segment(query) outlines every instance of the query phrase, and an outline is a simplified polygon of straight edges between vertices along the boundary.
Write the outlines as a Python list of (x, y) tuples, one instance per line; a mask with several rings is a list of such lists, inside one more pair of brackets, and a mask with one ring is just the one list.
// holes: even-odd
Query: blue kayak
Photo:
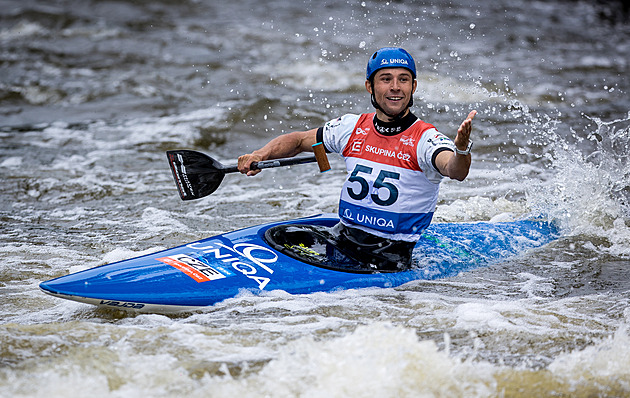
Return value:
[(408, 282), (421, 279), (428, 280), (448, 277), (518, 255), (530, 249), (541, 246), (557, 238), (559, 233), (552, 223), (539, 220), (523, 220), (510, 222), (434, 223), (424, 233), (415, 248), (413, 267), (400, 271), (385, 272), (360, 266), (344, 256), (344, 251), (317, 233), (317, 228), (334, 226), (340, 220), (332, 213), (305, 218), (250, 227), (204, 239), (160, 252), (97, 267), (43, 282), (39, 286), (44, 292), (57, 297), (100, 306), (147, 312), (163, 313), (202, 309), (246, 291), (257, 293), (275, 290), (296, 294), (371, 287), (396, 287)]

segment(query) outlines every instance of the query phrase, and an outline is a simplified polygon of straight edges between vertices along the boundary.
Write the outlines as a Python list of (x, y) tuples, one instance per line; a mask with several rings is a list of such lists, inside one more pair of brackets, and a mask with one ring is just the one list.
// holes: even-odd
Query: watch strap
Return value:
[(471, 152), (473, 146), (473, 142), (469, 140), (466, 150), (461, 150), (456, 147), (455, 146), (455, 151), (457, 154), (464, 155), (469, 155)]

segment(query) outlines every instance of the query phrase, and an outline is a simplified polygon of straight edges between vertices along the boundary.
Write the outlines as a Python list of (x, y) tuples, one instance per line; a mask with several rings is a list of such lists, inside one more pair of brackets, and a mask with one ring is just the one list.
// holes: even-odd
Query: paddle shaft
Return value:
[[(316, 156), (309, 156), (305, 157), (284, 158), (254, 162), (251, 164), (250, 169), (255, 170), (264, 170), (262, 169), (281, 167), (302, 164), (317, 162)], [(239, 171), (237, 165), (232, 165), (230, 166), (225, 166), (220, 170), (226, 173), (233, 173)]]

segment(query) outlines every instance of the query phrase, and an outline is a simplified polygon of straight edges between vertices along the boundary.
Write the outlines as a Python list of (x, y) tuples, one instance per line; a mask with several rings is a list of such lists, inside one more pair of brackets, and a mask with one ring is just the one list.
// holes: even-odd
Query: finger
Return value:
[(263, 170), (259, 169), (253, 169), (251, 165), (254, 163), (254, 160), (253, 160), (248, 163), (247, 173), (245, 174), (248, 176), (254, 176), (258, 174)]
[(467, 136), (469, 135), (472, 129), (472, 124), (470, 120), (466, 120), (461, 124), (459, 129), (458, 132)]
[(237, 167), (240, 172), (244, 174), (248, 172), (248, 167), (246, 167), (246, 155), (241, 155), (243, 156), (239, 156), (238, 160)]
[(472, 120), (477, 113), (477, 112), (478, 111), (474, 110), (470, 112), (466, 120), (462, 123), (462, 127), (464, 131), (465, 132), (469, 134), (472, 130)]
[(251, 164), (254, 160), (251, 155), (243, 155), (238, 158), (238, 162), (237, 167), (241, 173), (250, 175), (249, 174), (251, 170)]

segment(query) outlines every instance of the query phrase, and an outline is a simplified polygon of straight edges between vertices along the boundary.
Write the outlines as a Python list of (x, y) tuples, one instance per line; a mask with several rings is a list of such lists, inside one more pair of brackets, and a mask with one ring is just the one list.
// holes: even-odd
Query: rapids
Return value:
[[(376, 1), (203, 1), (0, 0), (0, 397), (336, 397), (439, 397), (630, 396), (630, 39), (629, 8), (624, 1)], [(412, 111), (450, 137), (471, 109), (479, 110), (473, 129), (473, 167), (466, 182), (444, 181), (434, 222), (508, 220), (532, 214), (556, 221), (563, 231), (562, 239), (512, 260), (442, 280), (412, 282), (398, 288), (353, 290), (292, 296), (279, 291), (230, 299), (204, 311), (170, 316), (136, 314), (96, 308), (50, 297), (39, 291), (38, 282), (69, 273), (177, 245), (249, 225), (335, 211), (344, 174), (341, 159), (330, 156), (332, 171), (321, 174), (306, 165), (265, 171), (256, 177), (227, 176), (218, 192), (196, 202), (180, 202), (163, 151), (184, 147), (207, 152), (227, 165), (281, 133), (318, 126), (342, 114), (372, 111), (364, 85), (364, 67), (373, 50), (388, 45), (404, 46), (417, 59), (419, 88)]]

